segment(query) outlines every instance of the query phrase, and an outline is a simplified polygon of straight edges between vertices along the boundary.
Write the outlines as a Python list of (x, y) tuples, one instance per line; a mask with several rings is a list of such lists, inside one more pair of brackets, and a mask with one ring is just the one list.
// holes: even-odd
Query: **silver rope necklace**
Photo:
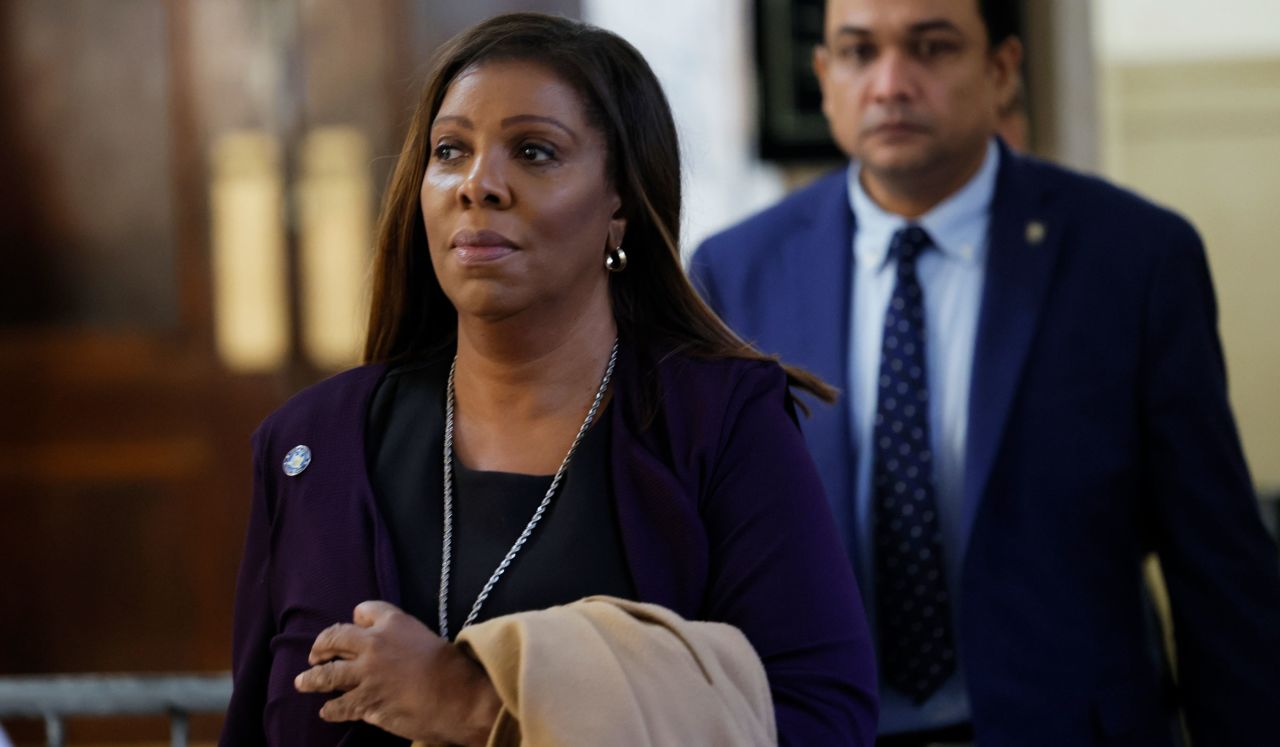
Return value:
[[(473, 622), (494, 587), (527, 541), (547, 510), (575, 452), (591, 425), (603, 400), (613, 373), (618, 353), (618, 339), (615, 338), (607, 365), (592, 403), (583, 422), (553, 478), (545, 495), (522, 532), (492, 574), (478, 595), (461, 627), (465, 628)], [(446, 398), (446, 415), (443, 454), (443, 525), (442, 558), (438, 604), (439, 632), (442, 638), (449, 640), (448, 617), (448, 592), (452, 551), (453, 505), (452, 468), (455, 395), (454, 384), (457, 358), (456, 354), (448, 376)]]

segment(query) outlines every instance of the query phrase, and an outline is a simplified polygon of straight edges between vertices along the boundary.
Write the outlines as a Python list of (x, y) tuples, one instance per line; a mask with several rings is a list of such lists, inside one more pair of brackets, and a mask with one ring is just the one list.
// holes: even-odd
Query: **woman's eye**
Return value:
[(456, 146), (446, 143), (442, 143), (434, 148), (433, 153), (435, 159), (442, 162), (451, 160), (457, 156), (459, 150)]
[(536, 144), (524, 144), (519, 147), (518, 152), (519, 156), (526, 161), (535, 162), (541, 162), (553, 159), (555, 155), (553, 150), (548, 147)]

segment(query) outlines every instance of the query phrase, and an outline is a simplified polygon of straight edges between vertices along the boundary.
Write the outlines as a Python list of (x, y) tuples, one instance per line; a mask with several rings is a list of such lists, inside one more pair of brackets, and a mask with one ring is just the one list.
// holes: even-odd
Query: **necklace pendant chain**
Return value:
[[(525, 544), (549, 507), (572, 458), (595, 418), (610, 383), (617, 359), (619, 343), (615, 337), (607, 365), (592, 403), (575, 437), (555, 474), (545, 495), (522, 532), (492, 574), (478, 595), (461, 627), (466, 628), (475, 620), (493, 588), (506, 571)], [(442, 559), (438, 600), (438, 614), (439, 632), (442, 638), (450, 640), (448, 621), (448, 594), (452, 556), (453, 512), (453, 482), (452, 475), (455, 392), (454, 384), (457, 359), (456, 353), (447, 379), (445, 428), (443, 454), (443, 522)]]

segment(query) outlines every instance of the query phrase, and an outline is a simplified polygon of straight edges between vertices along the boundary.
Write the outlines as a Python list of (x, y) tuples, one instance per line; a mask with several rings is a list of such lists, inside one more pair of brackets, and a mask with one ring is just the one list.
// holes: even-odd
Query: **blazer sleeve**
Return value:
[(261, 430), (254, 437), (254, 465), (252, 502), (243, 555), (237, 582), (234, 609), (232, 661), (233, 691), (219, 742), (222, 747), (267, 745), (263, 719), (266, 702), (271, 657), (269, 647), (274, 630), (268, 592), (271, 516), (268, 505), (269, 490), (263, 467), (262, 447), (265, 439)]
[(785, 375), (780, 367), (770, 364), (749, 367), (734, 388), (722, 427), (717, 454), (700, 508), (710, 543), (709, 583), (704, 612), (707, 619), (724, 621), (741, 629), (757, 650), (767, 673), (774, 702), (781, 745), (871, 745), (874, 741), (878, 708), (873, 645), (852, 570), (827, 505), (816, 469), (790, 411)]
[(1146, 479), (1157, 520), (1156, 544), (1169, 592), (1176, 643), (1177, 667), (1188, 727), (1196, 744), (1256, 744), (1275, 732), (1273, 711), (1280, 695), (1280, 569), (1276, 546), (1263, 527), (1228, 400), (1225, 370), (1217, 330), (1215, 299), (1203, 248), (1192, 227), (1179, 221), (1169, 237), (1150, 284), (1142, 356), (1142, 412), (1146, 433)]

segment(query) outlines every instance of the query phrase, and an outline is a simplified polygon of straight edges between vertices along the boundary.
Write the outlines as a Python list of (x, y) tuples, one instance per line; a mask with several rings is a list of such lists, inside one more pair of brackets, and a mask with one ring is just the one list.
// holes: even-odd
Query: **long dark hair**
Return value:
[[(429, 132), (450, 84), (464, 70), (491, 60), (521, 60), (547, 66), (577, 91), (585, 106), (588, 121), (604, 135), (607, 147), (606, 171), (619, 195), (626, 223), (625, 246), (629, 261), (626, 271), (610, 274), (610, 296), (620, 335), (643, 349), (678, 352), (698, 357), (772, 360), (735, 335), (697, 295), (681, 267), (678, 236), (681, 216), (681, 178), (678, 140), (669, 105), (656, 77), (637, 49), (616, 35), (590, 25), (555, 16), (526, 12), (501, 15), (483, 22), (453, 38), (440, 49), (414, 115), (383, 206), (376, 243), (372, 300), (364, 356), (367, 362), (392, 362), (421, 356), (453, 344), (456, 333), (456, 312), (442, 291), (431, 264), (419, 196), (430, 151)], [(835, 391), (811, 373), (785, 366), (790, 385), (826, 401), (834, 401)]]

